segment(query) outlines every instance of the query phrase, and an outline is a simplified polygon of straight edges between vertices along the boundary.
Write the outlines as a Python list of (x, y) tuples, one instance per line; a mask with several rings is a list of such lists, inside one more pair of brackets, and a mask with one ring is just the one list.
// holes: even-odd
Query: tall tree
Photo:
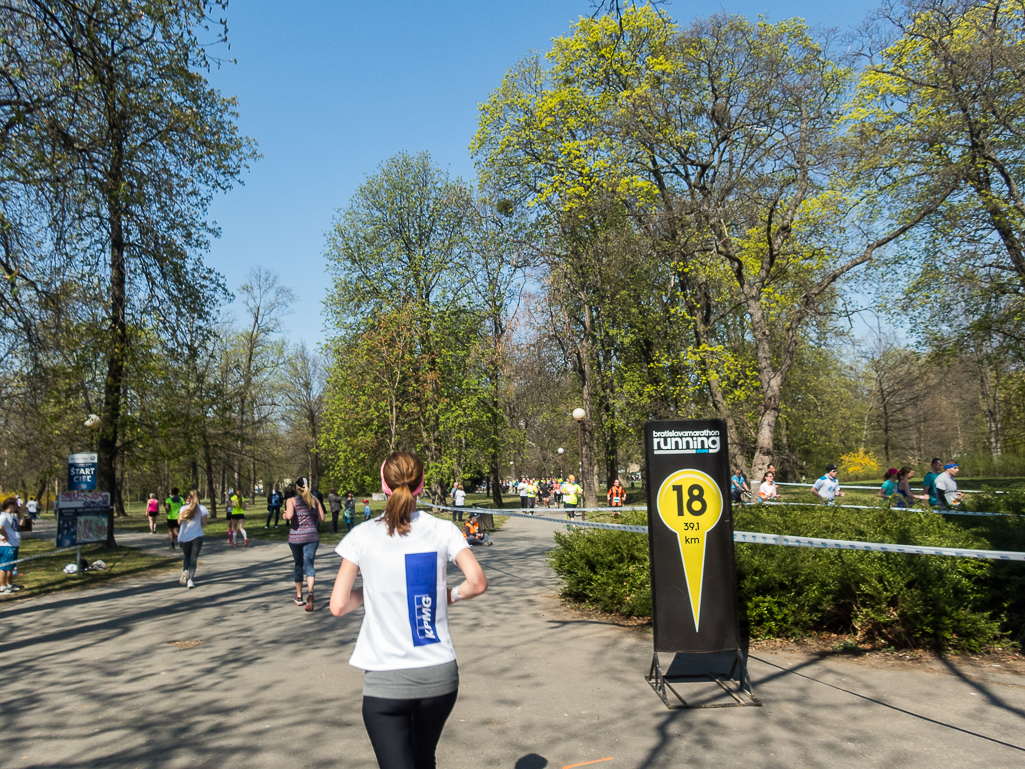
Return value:
[[(4, 9), (3, 60), (30, 62), (25, 71), (41, 75), (33, 80), (18, 80), (21, 97), (3, 106), (0, 124), (22, 123), (26, 129), (6, 136), (5, 155), (22, 158), (16, 183), (44, 190), (52, 208), (39, 214), (42, 221), (71, 219), (68, 228), (49, 238), (68, 262), (102, 277), (106, 318), (105, 376), (98, 443), (98, 484), (118, 497), (117, 468), (130, 344), (129, 326), (140, 287), (146, 285), (172, 305), (188, 305), (193, 313), (203, 314), (205, 298), (218, 288), (217, 278), (202, 266), (198, 256), (215, 230), (205, 219), (212, 192), (230, 188), (254, 153), (251, 143), (237, 134), (233, 102), (209, 87), (201, 72), (210, 66), (202, 36), (211, 35), (218, 44), (226, 41), (226, 23), (212, 17), (226, 2), (198, 0), (17, 0)], [(55, 94), (38, 90), (54, 81), (69, 84)], [(8, 73), (7, 84), (18, 79)], [(105, 252), (102, 262), (94, 255)]]

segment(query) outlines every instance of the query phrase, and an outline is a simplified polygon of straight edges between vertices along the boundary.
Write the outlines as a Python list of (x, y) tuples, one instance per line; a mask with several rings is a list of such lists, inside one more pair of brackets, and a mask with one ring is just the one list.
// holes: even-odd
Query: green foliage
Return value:
[[(626, 532), (598, 530), (573, 529), (567, 532), (556, 532), (555, 537), (557, 547), (548, 554), (549, 564), (564, 580), (563, 596), (591, 605), (602, 611), (640, 617), (651, 616), (651, 604), (648, 543), (646, 536)], [(624, 513), (622, 521), (643, 526), (645, 515), (636, 513)]]
[[(744, 621), (752, 638), (794, 637), (820, 631), (856, 634), (860, 641), (875, 645), (977, 651), (1008, 637), (1020, 643), (1025, 620), (1025, 568), (1020, 564), (956, 558), (796, 548), (743, 544), (736, 547), (739, 595)], [(834, 507), (755, 506), (737, 510), (737, 527), (744, 530), (839, 539), (968, 548), (1024, 549), (1025, 529), (1021, 518), (988, 519), (971, 529), (941, 515), (885, 509), (852, 511)], [(564, 581), (564, 596), (602, 609), (631, 616), (650, 616), (647, 538), (623, 532), (574, 530), (556, 535), (556, 549), (549, 555), (551, 565)]]

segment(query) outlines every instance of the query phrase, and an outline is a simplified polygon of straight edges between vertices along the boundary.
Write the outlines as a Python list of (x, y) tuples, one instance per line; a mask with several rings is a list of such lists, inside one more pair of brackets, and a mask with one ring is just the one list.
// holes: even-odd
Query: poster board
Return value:
[(60, 494), (57, 500), (57, 518), (56, 547), (60, 548), (107, 541), (110, 520), (112, 515), (110, 494), (106, 492), (86, 491), (68, 491)]

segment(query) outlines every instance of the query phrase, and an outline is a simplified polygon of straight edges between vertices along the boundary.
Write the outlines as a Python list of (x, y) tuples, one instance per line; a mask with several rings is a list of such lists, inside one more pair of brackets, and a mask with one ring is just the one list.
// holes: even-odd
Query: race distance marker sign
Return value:
[[(730, 467), (725, 422), (717, 420), (648, 421), (645, 432), (650, 567), (655, 658), (648, 679), (668, 707), (679, 707), (668, 700), (670, 690), (688, 707), (671, 684), (692, 679), (714, 679), (740, 704), (758, 704), (750, 690), (741, 643), (734, 554), (733, 523), (729, 492)], [(660, 651), (677, 655), (667, 672), (663, 675), (658, 655)], [(731, 679), (740, 686), (736, 693), (725, 684)]]

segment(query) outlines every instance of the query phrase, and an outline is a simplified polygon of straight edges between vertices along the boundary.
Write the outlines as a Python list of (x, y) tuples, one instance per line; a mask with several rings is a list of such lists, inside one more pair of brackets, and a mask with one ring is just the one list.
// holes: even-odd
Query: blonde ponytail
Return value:
[(189, 522), (198, 513), (198, 490), (190, 490), (188, 497), (188, 503), (179, 511), (179, 521), (184, 522)]

